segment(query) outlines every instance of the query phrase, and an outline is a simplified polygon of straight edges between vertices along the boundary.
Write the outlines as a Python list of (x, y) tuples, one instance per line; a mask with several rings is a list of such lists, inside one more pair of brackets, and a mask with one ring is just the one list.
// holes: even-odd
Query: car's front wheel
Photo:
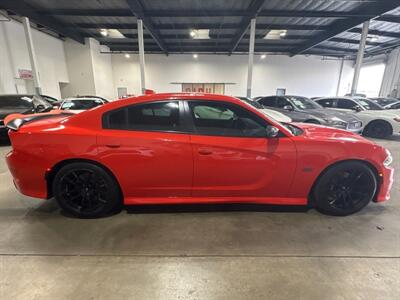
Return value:
[(367, 165), (361, 162), (355, 161), (345, 162), (333, 166), (326, 171), (322, 175), (318, 180), (313, 192), (316, 209), (325, 214), (332, 215), (343, 216), (352, 214), (362, 209), (374, 198), (378, 185), (376, 177), (372, 169)]
[(393, 132), (391, 124), (385, 121), (379, 120), (371, 122), (367, 125), (363, 132), (363, 135), (374, 138), (385, 138), (389, 137), (392, 133)]
[(105, 170), (97, 165), (85, 162), (75, 162), (67, 165), (61, 168), (54, 177), (53, 188), (55, 198), (61, 208), (68, 213), (76, 217), (83, 218), (91, 218), (100, 217), (109, 214), (121, 205), (121, 200), (119, 187), (114, 178)]

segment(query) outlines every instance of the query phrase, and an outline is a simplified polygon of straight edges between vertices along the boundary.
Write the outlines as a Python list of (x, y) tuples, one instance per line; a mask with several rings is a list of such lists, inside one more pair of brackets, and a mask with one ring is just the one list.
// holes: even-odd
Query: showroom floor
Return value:
[[(392, 200), (384, 204), (372, 204), (356, 215), (341, 218), (324, 216), (313, 210), (295, 209), (280, 209), (256, 206), (217, 207), (210, 206), (134, 209), (104, 219), (90, 220), (74, 219), (61, 215), (53, 201), (44, 202), (19, 195), (13, 185), (3, 157), (0, 162), (0, 299), (159, 299), (400, 299), (400, 173), (396, 173), (396, 183), (392, 192)], [(378, 141), (391, 150), (395, 158), (394, 167), (399, 170), (400, 136), (393, 141)], [(11, 148), (3, 144), (0, 148), (1, 158)]]

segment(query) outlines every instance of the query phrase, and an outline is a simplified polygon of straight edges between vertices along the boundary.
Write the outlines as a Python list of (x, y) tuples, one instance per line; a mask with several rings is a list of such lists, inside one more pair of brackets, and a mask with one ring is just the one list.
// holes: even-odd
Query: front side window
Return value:
[(171, 102), (162, 102), (143, 104), (138, 104), (129, 106), (106, 113), (103, 118), (103, 127), (110, 129), (138, 130), (149, 131), (180, 131), (180, 125), (179, 104), (176, 100)]
[(266, 126), (265, 121), (258, 117), (258, 116), (247, 110), (238, 106), (227, 103), (210, 101), (189, 101), (189, 106), (195, 129), (198, 134), (206, 135), (221, 136), (250, 137), (266, 137)]
[(284, 98), (282, 97), (277, 97), (277, 102), (276, 107), (280, 108), (284, 108), (286, 106), (292, 106), (291, 103)]
[(331, 108), (335, 106), (336, 99), (335, 101), (335, 99), (319, 99), (321, 100), (317, 100), (316, 102), (324, 107), (326, 107)]
[(337, 108), (344, 109), (355, 109), (358, 105), (354, 101), (346, 99), (339, 99), (337, 106)]

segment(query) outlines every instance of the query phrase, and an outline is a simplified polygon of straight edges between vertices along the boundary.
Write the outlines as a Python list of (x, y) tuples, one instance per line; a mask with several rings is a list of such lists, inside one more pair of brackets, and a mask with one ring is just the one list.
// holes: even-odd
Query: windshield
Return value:
[(296, 107), (297, 108), (301, 110), (318, 109), (322, 108), (322, 106), (321, 106), (315, 102), (309, 99), (304, 97), (292, 96), (287, 96), (286, 98), (292, 102)]
[(97, 99), (86, 99), (82, 100), (75, 99), (71, 100), (66, 100), (62, 105), (61, 109), (64, 110), (86, 110), (102, 105), (103, 103), (101, 100)]
[(357, 101), (361, 106), (367, 110), (384, 110), (384, 108), (378, 104), (368, 99), (366, 99), (358, 98)]
[(370, 99), (382, 106), (383, 106), (389, 105), (397, 102), (400, 100), (393, 98), (372, 98)]

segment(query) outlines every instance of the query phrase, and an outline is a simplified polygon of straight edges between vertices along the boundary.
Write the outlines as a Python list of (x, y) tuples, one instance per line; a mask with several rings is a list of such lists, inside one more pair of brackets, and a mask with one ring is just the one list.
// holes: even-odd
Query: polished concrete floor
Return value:
[[(3, 158), (11, 147), (2, 145), (0, 152), (0, 299), (208, 299), (400, 299), (400, 172), (396, 176), (391, 201), (383, 204), (371, 204), (361, 212), (349, 217), (331, 217), (322, 215), (313, 210), (256, 206), (210, 206), (133, 208), (107, 218), (92, 220), (79, 220), (62, 215), (53, 201), (43, 201), (22, 196), (14, 188)], [(391, 150), (395, 158), (394, 167), (400, 171), (400, 137), (390, 141), (377, 141)]]

